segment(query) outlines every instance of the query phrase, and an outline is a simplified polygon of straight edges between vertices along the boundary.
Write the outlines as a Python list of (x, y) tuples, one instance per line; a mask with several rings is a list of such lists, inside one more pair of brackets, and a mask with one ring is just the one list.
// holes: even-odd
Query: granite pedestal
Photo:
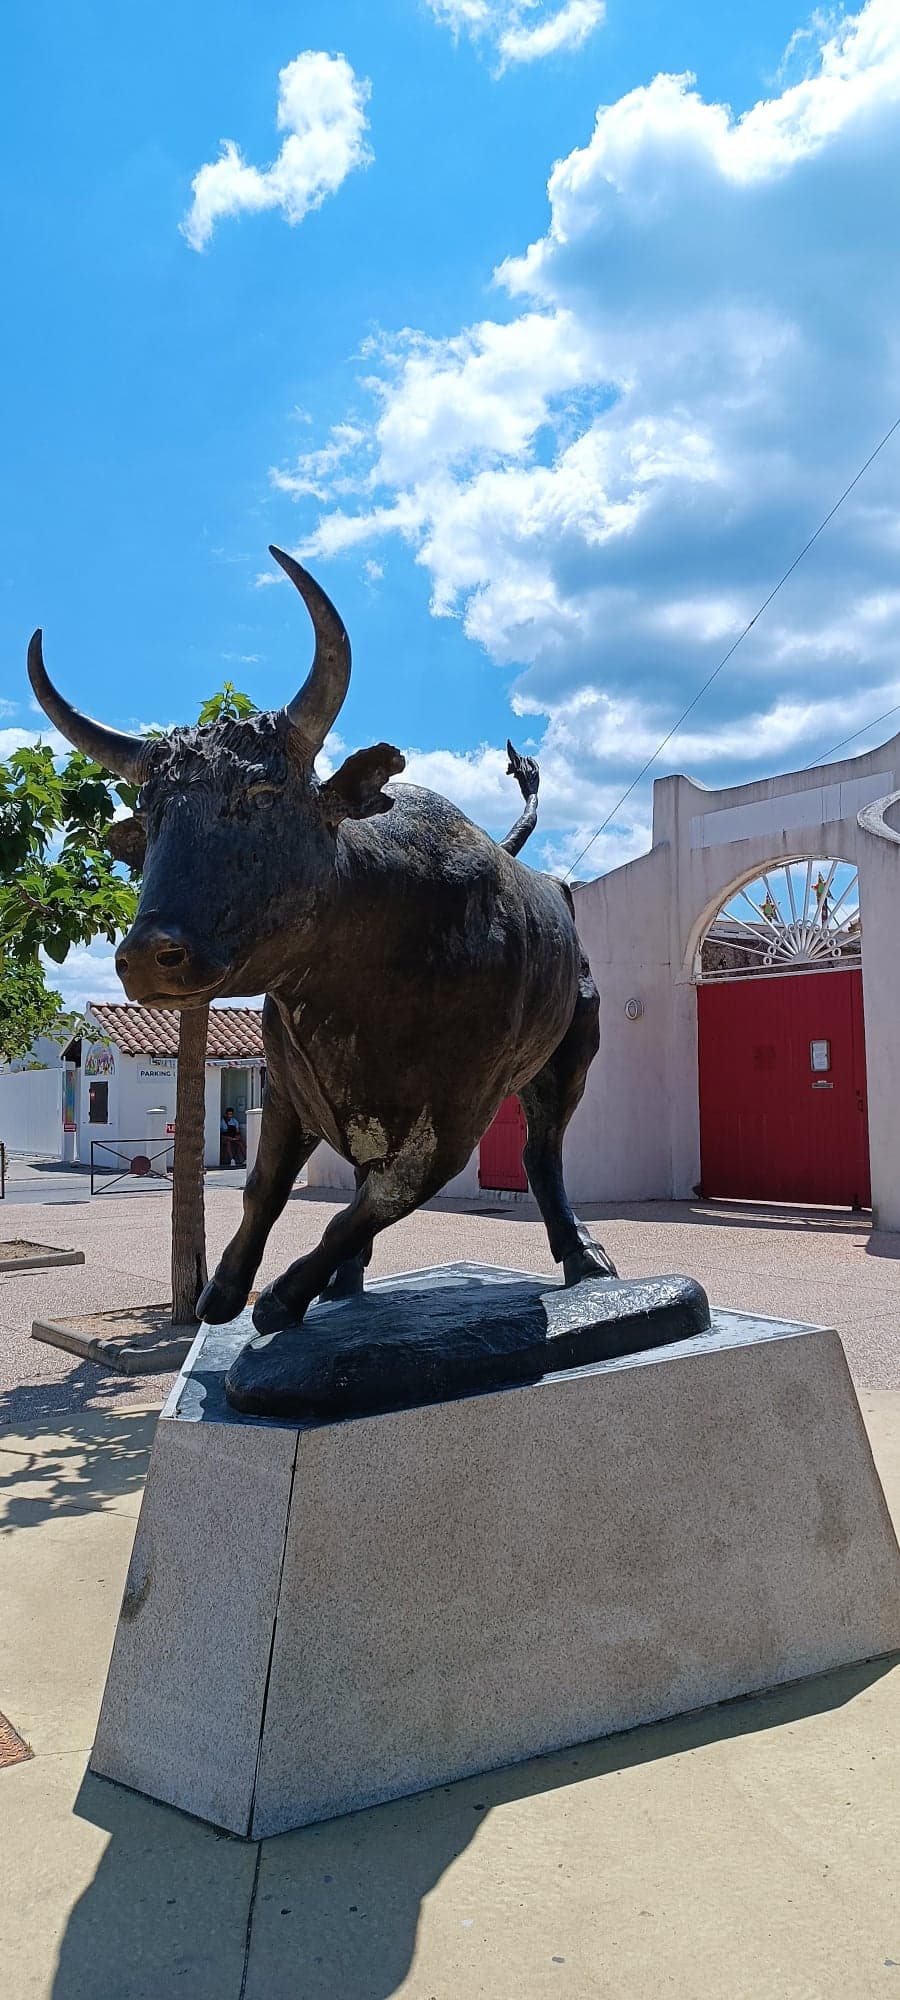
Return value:
[[(251, 1328), (248, 1315), (226, 1328), (202, 1329), (159, 1423), (91, 1764), (93, 1770), (242, 1835), (265, 1836), (632, 1726), (887, 1652), (900, 1645), (900, 1560), (840, 1343), (835, 1331), (714, 1311), (711, 1331), (673, 1345), (445, 1401), (339, 1421), (263, 1421), (235, 1413), (224, 1398), (223, 1377)], [(421, 1292), (423, 1313), (439, 1273), (382, 1280), (379, 1291)], [(449, 1268), (443, 1282), (476, 1287), (489, 1276), (474, 1266)], [(491, 1272), (489, 1281), (521, 1284), (524, 1274)]]

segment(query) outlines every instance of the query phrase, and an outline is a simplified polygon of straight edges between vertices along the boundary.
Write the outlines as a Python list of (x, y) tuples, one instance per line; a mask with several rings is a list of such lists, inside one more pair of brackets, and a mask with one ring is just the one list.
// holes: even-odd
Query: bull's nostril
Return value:
[(158, 951), (155, 956), (157, 964), (164, 969), (174, 969), (179, 967), (185, 962), (187, 954), (183, 947), (169, 947)]

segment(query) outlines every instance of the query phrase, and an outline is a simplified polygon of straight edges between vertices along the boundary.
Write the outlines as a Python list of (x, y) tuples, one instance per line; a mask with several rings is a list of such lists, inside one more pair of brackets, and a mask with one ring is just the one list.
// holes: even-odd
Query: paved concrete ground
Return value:
[[(594, 1233), (606, 1243), (624, 1276), (681, 1270), (698, 1277), (718, 1304), (838, 1326), (858, 1386), (900, 1388), (900, 1237), (873, 1233), (867, 1219), (842, 1212), (696, 1203), (611, 1205), (583, 1211)], [(80, 1190), (73, 1205), (21, 1204), (0, 1215), (0, 1236), (20, 1236), (85, 1250), (85, 1266), (0, 1279), (0, 1425), (39, 1417), (51, 1422), (71, 1410), (161, 1401), (167, 1383), (160, 1378), (101, 1377), (92, 1364), (73, 1366), (62, 1352), (30, 1341), (31, 1321), (164, 1300), (168, 1294), (170, 1199), (167, 1192), (99, 1196), (84, 1202)], [(530, 1200), (474, 1210), (458, 1203), (436, 1202), (376, 1239), (372, 1275), (462, 1258), (554, 1272), (542, 1224)], [(296, 1191), (272, 1235), (259, 1281), (266, 1282), (316, 1241), (339, 1203), (317, 1190)], [(207, 1203), (210, 1268), (239, 1222), (243, 1173), (208, 1176)]]
[[(92, 1198), (90, 1169), (83, 1166), (66, 1167), (55, 1161), (10, 1156), (7, 1160), (5, 1198), (10, 1207), (35, 1204), (70, 1205), (89, 1202)], [(170, 1194), (170, 1185), (164, 1177), (153, 1175), (140, 1177), (115, 1171), (109, 1159), (104, 1170), (98, 1169), (95, 1179), (97, 1190), (102, 1193), (115, 1185), (116, 1198)], [(244, 1174), (241, 1169), (209, 1169), (206, 1178), (209, 1186), (243, 1186)]]
[[(851, 2000), (900, 1992), (900, 1773), (900, 1673), (882, 1661), (547, 1758), (261, 1844), (242, 1843), (85, 1773), (156, 1416), (121, 1408), (70, 1416), (56, 1431), (24, 1423), (0, 1436), (5, 1511), (0, 1514), (0, 1706), (34, 1747), (34, 1760), (0, 1773), (3, 1891), (0, 1901), (0, 1992), (11, 2000), (481, 2000)], [(864, 1393), (862, 1402), (883, 1480), (900, 1503), (900, 1397)]]

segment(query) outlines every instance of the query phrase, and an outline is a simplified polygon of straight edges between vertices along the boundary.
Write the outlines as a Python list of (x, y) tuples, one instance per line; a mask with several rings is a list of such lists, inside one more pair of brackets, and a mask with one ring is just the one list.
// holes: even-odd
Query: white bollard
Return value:
[(165, 1177), (168, 1163), (168, 1147), (164, 1151), (168, 1113), (165, 1107), (156, 1107), (148, 1110), (146, 1114), (146, 1141), (147, 1153), (151, 1162), (150, 1171), (152, 1175)]
[(248, 1177), (254, 1166), (258, 1149), (262, 1108), (256, 1107), (247, 1110), (245, 1115), (246, 1121), (246, 1169)]

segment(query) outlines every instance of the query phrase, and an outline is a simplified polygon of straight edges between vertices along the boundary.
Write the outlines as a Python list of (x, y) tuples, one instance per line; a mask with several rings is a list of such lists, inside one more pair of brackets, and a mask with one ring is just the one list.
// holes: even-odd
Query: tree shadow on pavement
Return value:
[[(15, 1407), (16, 1391), (0, 1397), (0, 1535), (44, 1524), (47, 1520), (104, 1508), (140, 1490), (144, 1482), (158, 1411), (137, 1411), (126, 1407), (72, 1412), (71, 1378), (46, 1384), (46, 1402), (38, 1417), (29, 1403), (27, 1420), (13, 1425), (6, 1410)], [(121, 1380), (111, 1387), (121, 1394)]]
[[(131, 1404), (139, 1402), (141, 1406), (162, 1405), (177, 1374), (137, 1376), (107, 1370), (93, 1361), (79, 1360), (62, 1373), (37, 1374), (0, 1391), (0, 1448), (10, 1429), (21, 1433), (29, 1425), (46, 1432), (69, 1416), (78, 1415), (86, 1420), (126, 1407), (125, 1396)], [(55, 1359), (60, 1360), (62, 1350), (53, 1349)]]
[[(159, 2000), (170, 1993), (194, 2000), (390, 2000), (411, 1969), (423, 1900), (472, 1841), (493, 1809), (691, 1752), (708, 1744), (790, 1724), (844, 1706), (889, 1671), (893, 1661), (882, 1659), (618, 1735), (262, 1842), (234, 1841), (185, 1816), (88, 1774), (74, 1806), (78, 1815), (112, 1834), (94, 1878), (72, 1911), (61, 1947), (51, 2000), (84, 2000), (95, 1993), (116, 2000)], [(513, 1857), (517, 1897), (527, 1897), (529, 1887)], [(597, 1866), (602, 1864), (602, 1818), (599, 1804)]]

